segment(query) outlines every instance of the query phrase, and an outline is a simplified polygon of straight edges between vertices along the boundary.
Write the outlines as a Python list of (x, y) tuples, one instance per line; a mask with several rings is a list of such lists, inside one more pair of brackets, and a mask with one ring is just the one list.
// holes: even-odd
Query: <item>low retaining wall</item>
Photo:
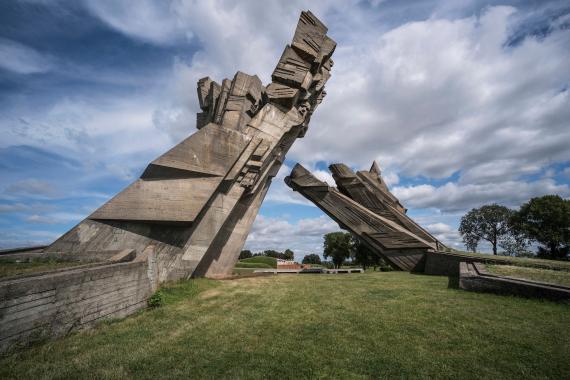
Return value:
[[(425, 259), (424, 273), (431, 275), (444, 275), (452, 277), (459, 277), (459, 268), (461, 262), (474, 263), (483, 263), (503, 265), (514, 265), (491, 255), (488, 257), (476, 257), (467, 255), (463, 255), (459, 253), (441, 252), (427, 252)], [(540, 265), (536, 265), (536, 267), (540, 267)]]
[[(101, 320), (125, 317), (146, 306), (147, 299), (156, 290), (158, 283), (155, 256), (150, 247), (141, 255), (128, 262), (104, 263), (71, 268), (4, 279), (0, 281), (0, 352), (38, 340), (65, 335), (71, 331), (89, 326)], [(116, 261), (124, 261), (125, 255), (118, 257)]]
[(535, 298), (548, 299), (557, 301), (570, 300), (570, 288), (558, 285), (494, 275), (487, 272), (484, 267), (485, 264), (461, 262), (460, 265), (459, 284), (459, 288), (471, 291), (485, 292), (506, 295), (513, 295), (531, 298)]

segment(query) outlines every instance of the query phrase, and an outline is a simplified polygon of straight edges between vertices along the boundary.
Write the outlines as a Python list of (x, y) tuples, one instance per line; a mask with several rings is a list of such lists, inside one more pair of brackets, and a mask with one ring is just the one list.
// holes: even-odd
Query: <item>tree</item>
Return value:
[(273, 250), (265, 250), (263, 253), (264, 256), (271, 257), (278, 259), (282, 259), (283, 255), (283, 253)]
[(531, 239), (539, 243), (545, 247), (539, 247), (539, 256), (555, 259), (566, 258), (569, 252), (570, 236), (570, 200), (564, 199), (557, 195), (547, 195), (545, 196), (533, 198), (528, 202), (522, 205), (519, 211), (513, 217), (514, 225)]
[(360, 265), (365, 269), (369, 266), (376, 266), (380, 265), (380, 257), (376, 254), (367, 246), (363, 243), (358, 238), (353, 235), (352, 238), (352, 246), (354, 258), (354, 262), (359, 265)]
[(283, 259), (286, 260), (294, 260), (294, 252), (292, 250), (288, 249), (287, 248), (283, 254)]
[(331, 258), (336, 268), (340, 268), (345, 259), (349, 258), (351, 254), (351, 245), (352, 236), (350, 233), (338, 232), (332, 232), (324, 235), (324, 250), (323, 254), (325, 258)]
[(243, 250), (240, 252), (239, 259), (239, 260), (248, 259), (246, 258), (251, 258), (253, 256), (251, 251), (249, 250)]
[(493, 254), (497, 256), (497, 247), (502, 238), (510, 234), (512, 230), (510, 223), (510, 219), (514, 212), (507, 207), (495, 204), (485, 205), (477, 209), (473, 209), (461, 218), (459, 229), (467, 249), (475, 251), (480, 240), (485, 240), (492, 244), (493, 250)]
[(302, 264), (321, 264), (321, 259), (319, 255), (315, 254), (307, 254), (309, 255), (305, 255), (302, 261)]

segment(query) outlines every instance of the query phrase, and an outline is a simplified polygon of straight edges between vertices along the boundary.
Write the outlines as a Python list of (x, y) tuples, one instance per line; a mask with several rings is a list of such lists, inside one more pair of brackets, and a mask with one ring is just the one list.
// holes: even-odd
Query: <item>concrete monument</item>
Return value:
[(196, 124), (198, 131), (149, 164), (141, 177), (48, 247), (44, 252), (69, 255), (94, 255), (104, 259), (126, 248), (141, 252), (151, 245), (156, 253), (160, 281), (195, 276), (218, 277), (230, 273), (237, 259), (273, 177), (277, 174), (287, 152), (296, 139), (305, 135), (312, 114), (326, 94), (324, 86), (329, 78), (333, 62), (331, 58), (337, 44), (326, 35), (327, 27), (309, 11), (301, 13), (291, 45), (286, 46), (272, 75), (272, 82), (264, 87), (258, 77), (239, 72), (231, 79), (224, 79), (220, 84), (207, 77), (198, 81), (197, 89), (199, 102), (202, 112), (198, 113)]
[(328, 166), (338, 187), (331, 187), (326, 183), (319, 180), (298, 163), (285, 181), (293, 190), (297, 191), (316, 205), (345, 229), (353, 233), (375, 252), (395, 267), (402, 270), (413, 270), (418, 268), (426, 252), (439, 250), (445, 248), (438, 240), (407, 216), (406, 210), (399, 201), (389, 190), (381, 176), (380, 169), (375, 161), (369, 171), (359, 171), (355, 173), (345, 164), (335, 164)]

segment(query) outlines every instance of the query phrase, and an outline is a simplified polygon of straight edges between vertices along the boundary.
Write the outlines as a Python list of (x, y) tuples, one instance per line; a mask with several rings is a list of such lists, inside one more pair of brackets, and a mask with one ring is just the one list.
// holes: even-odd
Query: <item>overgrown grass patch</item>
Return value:
[(453, 253), (487, 259), (492, 259), (500, 261), (506, 264), (527, 267), (540, 267), (555, 270), (563, 270), (570, 271), (570, 261), (556, 260), (533, 258), (518, 257), (495, 255), (454, 250), (449, 253)]
[(498, 275), (524, 279), (568, 286), (570, 286), (570, 272), (566, 271), (551, 270), (507, 265), (488, 265), (485, 266), (490, 273)]
[(416, 275), (399, 272), (368, 272), (364, 274), (340, 275), (284, 275), (217, 281), (203, 279), (180, 282), (163, 287), (164, 306), (33, 348), (0, 359), (0, 378), (292, 378), (371, 378), (528, 379), (567, 378), (570, 371), (570, 305), (543, 301), (475, 293), (447, 288), (447, 277)]
[(25, 275), (33, 273), (48, 271), (68, 267), (76, 266), (86, 264), (78, 261), (64, 261), (53, 258), (35, 258), (23, 261), (21, 260), (17, 260), (2, 258), (0, 261), (0, 278), (10, 277), (14, 276)]

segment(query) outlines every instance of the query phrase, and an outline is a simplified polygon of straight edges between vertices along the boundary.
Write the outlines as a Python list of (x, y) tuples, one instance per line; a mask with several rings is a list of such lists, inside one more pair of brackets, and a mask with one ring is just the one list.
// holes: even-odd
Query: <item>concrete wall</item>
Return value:
[(5, 279), (0, 282), (0, 352), (37, 340), (65, 335), (71, 331), (89, 326), (102, 320), (124, 317), (146, 306), (148, 297), (155, 291), (158, 284), (155, 255), (148, 250), (130, 262), (93, 264), (83, 267), (77, 267)]
[(497, 259), (490, 254), (488, 258), (482, 257), (476, 257), (449, 252), (427, 252), (425, 259), (424, 273), (431, 275), (444, 275), (452, 277), (459, 277), (460, 267), (460, 262), (474, 263), (474, 262), (494, 264), (509, 264), (502, 259)]
[(425, 258), (425, 262), (424, 273), (431, 275), (443, 275), (455, 277), (459, 277), (459, 265), (461, 261), (465, 261), (465, 259), (451, 255), (443, 253), (435, 252), (428, 252)]

